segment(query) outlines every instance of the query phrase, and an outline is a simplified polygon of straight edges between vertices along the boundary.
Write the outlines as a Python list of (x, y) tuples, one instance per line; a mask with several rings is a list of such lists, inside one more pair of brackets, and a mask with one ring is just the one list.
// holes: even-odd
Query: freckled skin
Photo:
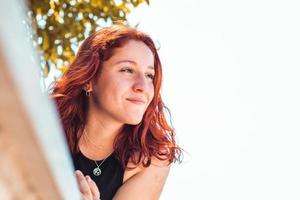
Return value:
[[(103, 68), (96, 82), (92, 87), (92, 101), (89, 109), (95, 109), (102, 117), (110, 118), (119, 123), (124, 124), (137, 124), (141, 121), (145, 111), (153, 98), (154, 92), (153, 77), (155, 73), (153, 68), (154, 64), (154, 56), (150, 49), (142, 41), (130, 40), (121, 47), (115, 49), (112, 57), (103, 63)], [(144, 103), (139, 103), (129, 100), (133, 98), (138, 98), (144, 101)]]

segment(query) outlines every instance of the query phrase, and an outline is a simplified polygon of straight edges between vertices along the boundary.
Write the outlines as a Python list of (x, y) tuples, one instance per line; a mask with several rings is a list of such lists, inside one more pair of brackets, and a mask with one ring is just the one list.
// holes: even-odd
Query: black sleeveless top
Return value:
[[(113, 196), (114, 196), (118, 189), (122, 184), (123, 183), (124, 171), (121, 164), (117, 158), (116, 157), (114, 153), (113, 153), (108, 157), (106, 159), (102, 164), (100, 167), (101, 171), (102, 171), (101, 175), (97, 176), (93, 175), (93, 170), (97, 167), (96, 163), (92, 160), (83, 155), (81, 151), (80, 151), (74, 156), (73, 161), (76, 170), (80, 170), (85, 176), (88, 175), (90, 176), (92, 180), (94, 180), (97, 185), (100, 192), (101, 198), (101, 200), (112, 200)], [(96, 160), (97, 164), (100, 165), (100, 163), (104, 160)]]

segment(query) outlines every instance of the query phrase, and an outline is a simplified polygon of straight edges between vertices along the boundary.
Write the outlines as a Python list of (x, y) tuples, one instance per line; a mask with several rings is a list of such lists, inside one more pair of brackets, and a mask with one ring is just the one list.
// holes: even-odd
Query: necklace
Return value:
[(84, 139), (89, 141), (90, 144), (91, 142), (92, 146), (93, 144), (95, 148), (100, 149), (101, 149), (102, 151), (103, 147), (99, 147), (97, 144), (93, 143), (93, 141), (89, 138), (87, 134), (86, 129), (84, 129), (84, 133), (83, 136), (84, 134)]
[[(104, 162), (111, 154), (110, 153), (107, 157), (106, 156), (98, 166), (98, 164), (96, 160), (93, 160), (95, 163), (97, 167), (93, 169), (93, 174), (96, 176), (100, 176), (102, 172), (102, 169), (101, 171), (100, 167)], [(87, 138), (89, 141), (89, 142), (99, 149), (103, 149), (99, 147), (93, 143), (92, 142), (88, 137), (85, 128), (84, 130), (84, 137), (83, 137), (85, 141), (85, 142), (88, 146)]]
[(109, 155), (104, 159), (103, 160), (98, 166), (98, 164), (96, 160), (94, 160), (94, 161), (97, 167), (95, 169), (94, 167), (93, 174), (96, 176), (100, 176), (102, 172), (102, 169), (101, 171), (100, 167), (104, 162), (110, 155)]

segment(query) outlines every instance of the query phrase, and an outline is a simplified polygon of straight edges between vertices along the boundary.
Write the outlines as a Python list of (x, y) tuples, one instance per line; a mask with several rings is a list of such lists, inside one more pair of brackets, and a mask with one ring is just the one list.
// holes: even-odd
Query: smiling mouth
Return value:
[(127, 100), (134, 104), (140, 105), (144, 105), (145, 103), (143, 100), (139, 99), (125, 99)]

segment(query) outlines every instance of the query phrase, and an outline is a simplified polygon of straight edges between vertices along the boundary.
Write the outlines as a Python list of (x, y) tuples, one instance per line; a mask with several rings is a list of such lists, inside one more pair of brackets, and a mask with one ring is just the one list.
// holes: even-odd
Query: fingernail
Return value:
[(77, 176), (82, 176), (82, 174), (80, 170), (76, 170), (75, 173)]
[(87, 176), (87, 180), (90, 182), (93, 180), (89, 177), (91, 176)]

